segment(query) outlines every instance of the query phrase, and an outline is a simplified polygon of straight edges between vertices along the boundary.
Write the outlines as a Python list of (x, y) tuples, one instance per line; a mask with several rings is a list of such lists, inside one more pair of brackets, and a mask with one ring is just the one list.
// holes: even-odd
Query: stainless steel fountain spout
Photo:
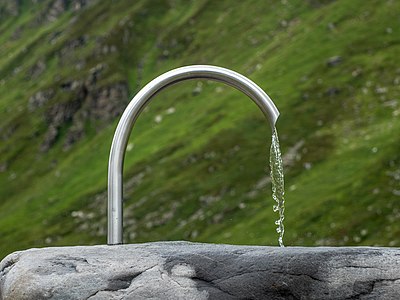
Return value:
[(123, 164), (127, 144), (132, 128), (140, 113), (153, 96), (166, 87), (181, 81), (200, 78), (222, 82), (231, 86), (241, 91), (251, 98), (258, 106), (269, 121), (273, 131), (279, 112), (274, 104), (267, 94), (257, 85), (252, 81), (244, 76), (228, 69), (214, 66), (204, 65), (194, 65), (179, 68), (169, 71), (156, 78), (146, 85), (131, 101), (125, 110), (118, 124), (112, 143), (109, 160), (108, 179), (108, 245), (123, 244), (123, 209), (122, 205), (123, 193)]

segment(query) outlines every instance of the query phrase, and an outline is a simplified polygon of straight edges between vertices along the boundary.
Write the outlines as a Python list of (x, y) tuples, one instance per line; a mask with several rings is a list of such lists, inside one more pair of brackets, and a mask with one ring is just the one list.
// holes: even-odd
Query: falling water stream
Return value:
[(277, 226), (276, 229), (279, 235), (278, 241), (280, 246), (284, 247), (283, 241), (284, 229), (284, 223), (283, 225), (284, 217), (284, 183), (283, 164), (281, 156), (280, 148), (277, 130), (275, 127), (272, 137), (272, 141), (270, 151), (270, 164), (272, 187), (272, 196), (275, 202), (276, 202), (273, 206), (273, 211), (279, 213), (279, 219), (274, 222)]

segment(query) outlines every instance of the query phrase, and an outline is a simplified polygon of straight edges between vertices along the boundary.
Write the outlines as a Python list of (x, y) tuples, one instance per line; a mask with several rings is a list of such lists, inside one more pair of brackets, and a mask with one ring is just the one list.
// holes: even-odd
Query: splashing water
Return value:
[(273, 207), (273, 211), (279, 213), (279, 219), (274, 222), (277, 226), (277, 231), (279, 235), (278, 241), (280, 246), (284, 247), (283, 241), (284, 229), (284, 223), (283, 225), (284, 217), (284, 183), (283, 164), (281, 156), (280, 147), (276, 128), (275, 127), (272, 137), (272, 141), (270, 151), (270, 167), (271, 171), (272, 191), (272, 197), (276, 203)]

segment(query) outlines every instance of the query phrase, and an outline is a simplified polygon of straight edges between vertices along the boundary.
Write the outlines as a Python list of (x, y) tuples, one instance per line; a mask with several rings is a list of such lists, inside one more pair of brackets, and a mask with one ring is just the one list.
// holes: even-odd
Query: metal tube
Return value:
[(269, 121), (270, 125), (273, 131), (277, 119), (279, 115), (279, 112), (274, 104), (267, 94), (257, 85), (252, 81), (244, 76), (231, 70), (220, 67), (205, 65), (193, 65), (174, 69), (159, 76), (143, 87), (131, 101), (125, 110), (119, 122), (113, 138), (109, 159), (108, 180), (108, 245), (123, 244), (123, 209), (122, 205), (123, 193), (123, 169), (124, 157), (128, 140), (133, 126), (142, 110), (155, 94), (170, 85), (189, 79), (207, 79), (222, 82), (231, 86), (241, 91), (252, 99), (258, 106)]

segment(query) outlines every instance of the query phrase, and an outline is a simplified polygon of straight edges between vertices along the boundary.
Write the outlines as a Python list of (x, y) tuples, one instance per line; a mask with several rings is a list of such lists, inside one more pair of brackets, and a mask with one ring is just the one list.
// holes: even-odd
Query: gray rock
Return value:
[(325, 95), (332, 97), (337, 95), (340, 94), (341, 90), (339, 88), (335, 87), (331, 87), (327, 89), (325, 93)]
[(52, 22), (58, 19), (62, 13), (63, 14), (66, 11), (67, 7), (67, 1), (65, 0), (56, 0), (54, 1), (53, 1), (47, 13), (46, 17), (48, 21)]
[(342, 62), (343, 60), (341, 56), (332, 56), (334, 57), (330, 57), (327, 61), (327, 63), (326, 61), (327, 66), (332, 67), (336, 66)]
[(86, 46), (90, 37), (87, 35), (82, 35), (78, 37), (67, 41), (66, 41), (62, 47), (57, 53), (60, 65), (70, 64), (71, 63), (71, 59), (76, 58), (75, 53), (75, 51)]
[(28, 79), (35, 79), (41, 75), (46, 69), (46, 65), (44, 60), (42, 59), (38, 61), (28, 70), (27, 75)]
[(20, 11), (21, 1), (19, 0), (7, 0), (9, 1), (4, 1), (4, 7), (5, 13), (10, 15), (13, 16), (18, 16)]
[(13, 40), (13, 41), (17, 40), (21, 37), (22, 33), (23, 26), (18, 26), (13, 32), (11, 36), (11, 40)]
[(86, 93), (82, 90), (77, 92), (76, 98), (71, 101), (57, 103), (51, 106), (45, 113), (45, 120), (48, 125), (48, 128), (46, 132), (43, 140), (40, 146), (40, 152), (47, 152), (55, 143), (59, 135), (60, 128), (72, 120), (74, 115), (81, 107), (85, 96), (81, 95)]
[(342, 247), (338, 248), (330, 247), (286, 247), (242, 246), (180, 242), (160, 242), (154, 243), (111, 246), (90, 246), (32, 249), (11, 254), (0, 263), (0, 299), (400, 299), (400, 249), (396, 248)]
[[(40, 152), (47, 152), (57, 141), (61, 128), (67, 128), (67, 133), (63, 143), (63, 149), (68, 150), (74, 144), (85, 136), (85, 123), (89, 120), (98, 131), (119, 116), (124, 110), (129, 101), (128, 95), (129, 93), (128, 85), (125, 81), (117, 82), (103, 86), (98, 87), (96, 83), (100, 76), (102, 71), (107, 67), (105, 64), (100, 64), (91, 69), (87, 80), (69, 80), (63, 81), (59, 87), (62, 93), (69, 98), (67, 101), (59, 102), (46, 106), (46, 110), (44, 113), (44, 118), (48, 127), (40, 147)], [(40, 91), (29, 98), (28, 105), (29, 111), (33, 111), (41, 107), (46, 105), (55, 93), (52, 89), (48, 91)]]
[(107, 124), (116, 118), (120, 116), (126, 107), (129, 101), (129, 97), (128, 96), (129, 92), (127, 83), (123, 81), (124, 82), (117, 82), (107, 86), (101, 87), (97, 89), (90, 91), (87, 98), (88, 105), (88, 115), (92, 122), (101, 121), (105, 124)]
[(93, 0), (72, 0), (70, 4), (73, 10), (74, 11), (78, 11), (82, 9), (86, 6), (91, 2), (93, 2)]
[(28, 101), (28, 109), (31, 113), (32, 112), (39, 108), (43, 106), (53, 97), (55, 93), (54, 90), (50, 89), (47, 90), (39, 91), (30, 97)]
[(8, 163), (7, 162), (4, 162), (0, 163), (0, 173), (3, 173), (7, 171), (8, 167)]

